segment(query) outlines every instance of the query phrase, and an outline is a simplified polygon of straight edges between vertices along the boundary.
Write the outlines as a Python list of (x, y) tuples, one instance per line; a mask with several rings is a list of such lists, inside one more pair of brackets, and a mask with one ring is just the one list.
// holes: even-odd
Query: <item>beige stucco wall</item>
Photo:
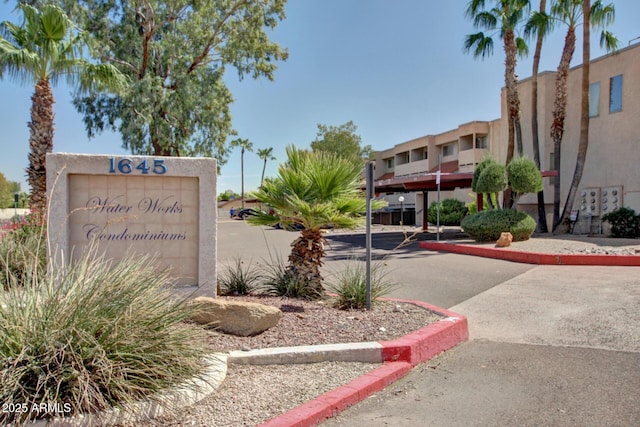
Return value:
[[(640, 45), (635, 45), (592, 61), (590, 68), (590, 82), (600, 82), (599, 115), (590, 119), (588, 153), (579, 189), (623, 186), (623, 204), (640, 212), (640, 135), (636, 121), (640, 114)], [(566, 199), (574, 171), (580, 134), (580, 103), (582, 66), (571, 69), (568, 80), (568, 102), (566, 112), (565, 131), (562, 143), (561, 184), (561, 210)], [(543, 169), (554, 169), (550, 162), (550, 155), (554, 150), (550, 130), (553, 118), (556, 72), (544, 72), (539, 75), (539, 136), (541, 143), (541, 165)], [(525, 155), (533, 159), (531, 129), (531, 79), (525, 79), (518, 85), (521, 102), (522, 126)], [(623, 88), (622, 111), (609, 113), (610, 77), (623, 75)], [(545, 199), (549, 214), (553, 200), (552, 179), (545, 179)], [(503, 110), (501, 128), (504, 136), (500, 153), (506, 153), (507, 122), (503, 91)], [(533, 194), (521, 199), (521, 204), (536, 204), (536, 199)], [(577, 197), (573, 209), (581, 209), (581, 198)]]

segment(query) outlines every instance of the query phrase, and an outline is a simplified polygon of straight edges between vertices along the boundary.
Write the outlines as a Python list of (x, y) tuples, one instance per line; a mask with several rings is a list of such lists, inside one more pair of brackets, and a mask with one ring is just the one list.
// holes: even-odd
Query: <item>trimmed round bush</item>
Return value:
[(508, 187), (508, 183), (506, 173), (506, 169), (504, 166), (494, 162), (490, 162), (481, 172), (478, 178), (476, 186), (476, 192), (483, 193), (493, 193), (503, 191)]
[(537, 193), (543, 189), (543, 184), (542, 177), (534, 162), (529, 159), (524, 157), (520, 157), (512, 160), (506, 168), (509, 180), (509, 183), (513, 191), (523, 194), (526, 193)]
[[(459, 226), (462, 220), (468, 214), (468, 209), (463, 202), (456, 199), (445, 199), (440, 202), (440, 225), (451, 226)], [(428, 211), (428, 221), (432, 224), (437, 224), (438, 206), (438, 202), (432, 202)]]
[(472, 186), (471, 184), (472, 191), (476, 193), (480, 192), (477, 187), (478, 181), (480, 176), (486, 167), (497, 162), (491, 157), (486, 157), (476, 166), (472, 180)]
[(497, 240), (502, 232), (510, 232), (513, 236), (513, 241), (521, 241), (529, 239), (536, 227), (536, 221), (526, 213), (512, 209), (502, 209), (500, 210), (485, 210), (466, 217), (462, 220), (461, 227), (472, 238), (476, 241), (493, 241)]

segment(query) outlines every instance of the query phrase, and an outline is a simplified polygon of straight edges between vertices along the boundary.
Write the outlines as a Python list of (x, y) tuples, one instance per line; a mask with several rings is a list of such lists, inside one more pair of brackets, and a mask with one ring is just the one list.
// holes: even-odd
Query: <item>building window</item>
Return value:
[(402, 165), (408, 163), (409, 163), (409, 152), (407, 151), (408, 152), (403, 152), (396, 155), (396, 158), (398, 165)]
[(455, 154), (454, 149), (454, 145), (452, 144), (449, 144), (442, 146), (442, 156), (445, 157)]
[(622, 88), (623, 82), (622, 75), (618, 75), (610, 78), (610, 92), (609, 109), (610, 113), (617, 112), (622, 110)]
[(600, 82), (595, 82), (590, 84), (589, 91), (589, 117), (595, 117), (599, 116), (600, 91)]
[(484, 136), (478, 136), (476, 139), (476, 148), (479, 149), (488, 149), (488, 138), (485, 134)]
[(387, 158), (389, 159), (385, 159), (386, 164), (386, 168), (389, 172), (389, 170), (393, 170), (394, 166), (394, 158)]

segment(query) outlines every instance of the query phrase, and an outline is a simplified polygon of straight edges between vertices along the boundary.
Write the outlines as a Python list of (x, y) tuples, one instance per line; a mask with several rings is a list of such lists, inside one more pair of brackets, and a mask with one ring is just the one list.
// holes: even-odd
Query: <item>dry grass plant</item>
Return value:
[[(335, 273), (332, 281), (329, 286), (330, 290), (337, 295), (336, 307), (342, 309), (366, 309), (367, 302), (366, 263), (355, 259), (349, 259), (346, 264), (345, 268)], [(384, 262), (375, 262), (371, 268), (371, 301), (375, 304), (379, 299), (391, 293), (397, 285), (397, 284), (390, 279)]]
[(158, 393), (176, 385), (197, 387), (190, 380), (201, 376), (208, 348), (205, 335), (201, 327), (185, 322), (192, 314), (184, 299), (177, 300), (172, 290), (172, 280), (168, 272), (159, 269), (154, 259), (130, 253), (117, 261), (104, 258), (93, 243), (75, 262), (59, 265), (51, 262), (48, 271), (42, 266), (43, 251), (51, 256), (54, 249), (45, 250), (44, 227), (40, 227), (41, 233), (32, 233), (25, 239), (13, 230), (2, 237), (0, 259), (4, 289), (0, 289), (0, 402), (6, 410), (0, 412), (0, 425), (22, 424), (32, 420), (95, 412), (125, 405), (143, 398), (155, 399)]

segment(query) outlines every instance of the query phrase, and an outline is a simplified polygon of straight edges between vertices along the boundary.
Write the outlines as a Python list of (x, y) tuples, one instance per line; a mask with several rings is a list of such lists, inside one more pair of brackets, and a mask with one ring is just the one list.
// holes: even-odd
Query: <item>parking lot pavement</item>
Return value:
[(637, 391), (640, 387), (640, 276), (639, 267), (579, 267), (539, 266), (456, 305), (450, 309), (468, 317), (470, 333), (469, 341), (416, 368), (406, 377), (374, 396), (356, 405), (324, 423), (327, 427), (360, 425), (375, 426), (411, 426), (418, 425), (477, 426), (513, 425), (526, 426), (640, 426), (640, 406), (637, 402)]

